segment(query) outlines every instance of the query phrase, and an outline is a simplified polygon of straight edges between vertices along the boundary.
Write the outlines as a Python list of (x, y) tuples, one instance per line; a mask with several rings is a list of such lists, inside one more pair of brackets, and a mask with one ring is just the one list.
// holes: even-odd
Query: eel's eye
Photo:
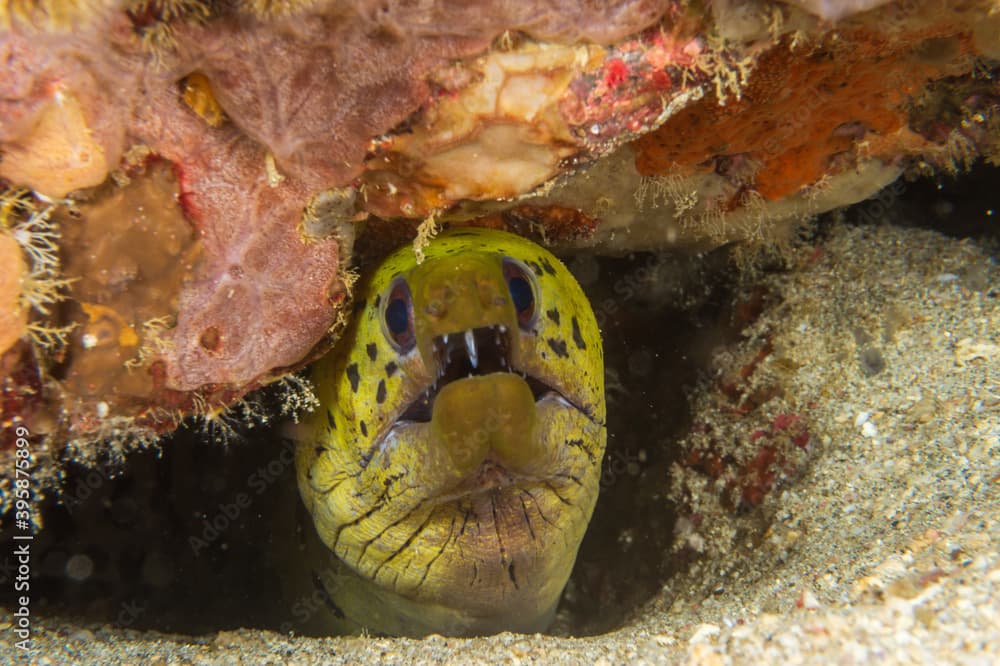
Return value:
[(397, 278), (392, 284), (385, 299), (382, 316), (385, 335), (397, 352), (406, 354), (414, 347), (415, 337), (411, 294), (405, 279)]
[(529, 269), (519, 261), (506, 257), (503, 261), (503, 272), (517, 314), (519, 326), (523, 329), (529, 329), (535, 320), (536, 306), (534, 280)]

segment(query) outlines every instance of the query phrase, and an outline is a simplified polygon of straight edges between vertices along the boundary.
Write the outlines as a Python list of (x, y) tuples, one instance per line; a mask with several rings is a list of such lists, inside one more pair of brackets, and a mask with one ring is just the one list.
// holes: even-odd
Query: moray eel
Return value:
[(460, 229), (441, 234), (425, 248), (425, 258), (419, 265), (410, 246), (390, 255), (359, 294), (352, 323), (332, 353), (314, 367), (313, 378), (322, 407), (309, 417), (296, 448), (297, 485), (328, 559), (309, 563), (311, 578), (326, 602), (310, 619), (320, 616), (326, 632), (369, 632), (390, 635), (483, 635), (502, 631), (535, 632), (549, 627), (595, 504), (606, 437), (602, 342), (592, 309), (577, 282), (561, 262), (546, 250), (518, 236), (487, 229)]

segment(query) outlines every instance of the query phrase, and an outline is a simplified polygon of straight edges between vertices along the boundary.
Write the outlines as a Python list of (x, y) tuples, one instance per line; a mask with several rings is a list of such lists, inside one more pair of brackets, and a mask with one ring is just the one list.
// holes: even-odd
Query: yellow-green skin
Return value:
[[(308, 421), (296, 452), (299, 490), (321, 540), (334, 555), (321, 565), (310, 563), (314, 583), (325, 588), (326, 606), (311, 617), (313, 629), (321, 625), (328, 631), (366, 631), (394, 635), (480, 635), (505, 631), (545, 631), (569, 576), (598, 494), (600, 468), (606, 441), (602, 340), (589, 302), (568, 270), (548, 251), (518, 236), (486, 229), (461, 229), (441, 234), (425, 248), (426, 259), (418, 265), (412, 247), (399, 250), (382, 264), (360, 294), (353, 322), (335, 351), (316, 365), (313, 376), (322, 407)], [(446, 383), (436, 398), (430, 423), (412, 423), (390, 430), (407, 406), (428, 387), (439, 371), (430, 347), (433, 337), (501, 323), (512, 333), (510, 359), (515, 372), (499, 372)], [(412, 297), (416, 344), (411, 352), (402, 356), (390, 342), (383, 320), (388, 291), (400, 275), (407, 281)], [(502, 268), (504, 256), (521, 261), (534, 282), (536, 317), (528, 330), (521, 329)], [(521, 374), (540, 379), (563, 395), (536, 401)]]

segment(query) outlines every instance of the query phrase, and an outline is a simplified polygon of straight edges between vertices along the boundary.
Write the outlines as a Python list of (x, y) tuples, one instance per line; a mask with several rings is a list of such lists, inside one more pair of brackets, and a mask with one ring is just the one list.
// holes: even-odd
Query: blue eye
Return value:
[(387, 338), (396, 350), (403, 354), (413, 349), (415, 338), (411, 294), (405, 279), (399, 278), (391, 285), (383, 310), (384, 331)]
[(505, 258), (503, 262), (503, 271), (517, 316), (520, 327), (524, 329), (529, 329), (534, 320), (536, 310), (534, 282), (529, 270), (523, 264), (510, 258)]
[(400, 336), (406, 333), (409, 326), (409, 314), (407, 308), (407, 304), (401, 299), (397, 298), (390, 301), (386, 307), (385, 318), (388, 329), (393, 336)]
[(510, 279), (508, 283), (514, 305), (519, 315), (523, 312), (527, 312), (533, 307), (534, 297), (530, 284), (525, 278), (517, 276)]

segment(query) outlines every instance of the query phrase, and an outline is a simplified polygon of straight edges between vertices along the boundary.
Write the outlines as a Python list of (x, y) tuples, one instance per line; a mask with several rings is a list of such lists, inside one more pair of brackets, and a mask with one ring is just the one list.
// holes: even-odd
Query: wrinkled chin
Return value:
[(416, 525), (407, 549), (413, 555), (403, 556), (392, 571), (381, 570), (373, 580), (414, 601), (446, 607), (468, 618), (479, 618), (481, 622), (516, 631), (542, 631), (548, 623), (575, 562), (576, 552), (592, 511), (594, 495), (574, 491), (572, 481), (529, 481), (506, 483), (499, 477), (487, 479), (482, 487), (458, 497), (443, 499), (423, 522)]

